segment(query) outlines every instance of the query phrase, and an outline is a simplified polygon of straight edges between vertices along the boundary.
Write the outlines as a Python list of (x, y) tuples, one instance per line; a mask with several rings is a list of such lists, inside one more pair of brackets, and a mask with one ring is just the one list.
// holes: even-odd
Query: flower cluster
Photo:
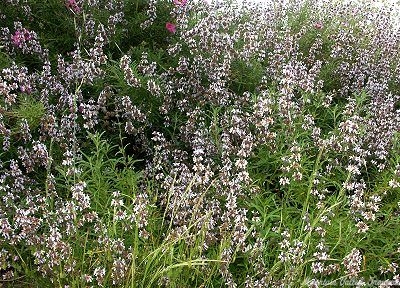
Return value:
[[(182, 9), (184, 9), (187, 4), (188, 0), (173, 0), (173, 4), (174, 4), (177, 10), (177, 11), (182, 11)], [(173, 34), (176, 33), (176, 24), (170, 22), (166, 22), (165, 26), (168, 31)], [(173, 14), (175, 13), (173, 12), (172, 12)], [(179, 12), (181, 13), (183, 12)]]
[(66, 4), (65, 2), (66, 7), (70, 9), (75, 13), (79, 13), (81, 12), (81, 8), (80, 7), (75, 0), (66, 0)]
[(397, 245), (388, 245), (375, 264), (370, 258), (376, 251), (373, 245), (387, 241), (381, 231), (387, 231), (400, 243), (396, 226), (399, 207), (400, 170), (398, 137), (400, 132), (400, 90), (399, 29), (391, 25), (389, 10), (354, 4), (322, 2), (320, 6), (310, 6), (309, 1), (275, 1), (273, 5), (262, 7), (248, 3), (242, 6), (222, 1), (212, 2), (179, 0), (126, 2), (121, 0), (67, 0), (53, 5), (63, 42), (52, 29), (43, 29), (47, 15), (40, 15), (40, 5), (31, 1), (5, 1), (0, 31), (0, 97), (0, 275), (5, 280), (19, 279), (22, 267), (35, 267), (34, 275), (61, 287), (73, 283), (77, 286), (110, 287), (169, 285), (183, 287), (194, 285), (239, 287), (296, 287), (306, 284), (313, 287), (345, 277), (360, 282), (377, 275), (385, 281), (399, 280)]

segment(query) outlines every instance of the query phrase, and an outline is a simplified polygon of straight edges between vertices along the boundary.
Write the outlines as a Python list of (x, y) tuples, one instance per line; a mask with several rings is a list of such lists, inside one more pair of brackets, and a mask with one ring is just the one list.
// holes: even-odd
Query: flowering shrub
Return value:
[(0, 8), (0, 141), (0, 281), (17, 286), (32, 284), (41, 287), (317, 287), (327, 285), (399, 285), (400, 277), (398, 271), (400, 234), (397, 229), (400, 198), (400, 54), (399, 29), (393, 25), (390, 7), (375, 8), (367, 5), (324, 2), (316, 8), (307, 1), (275, 1), (268, 7), (221, 2), (115, 0), (39, 1), (5, 1)]

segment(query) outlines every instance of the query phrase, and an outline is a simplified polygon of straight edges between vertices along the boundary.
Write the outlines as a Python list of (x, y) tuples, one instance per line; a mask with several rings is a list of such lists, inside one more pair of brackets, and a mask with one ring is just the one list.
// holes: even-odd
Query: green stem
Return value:
[[(313, 184), (318, 172), (319, 166), (321, 160), (322, 154), (324, 150), (324, 147), (322, 147), (319, 151), (319, 153), (316, 160), (315, 161), (313, 172), (310, 178), (308, 189), (306, 197), (306, 200), (303, 207), (302, 215), (303, 217), (308, 213), (309, 207), (309, 200), (312, 189), (314, 184)], [(305, 223), (305, 219), (303, 219), (302, 222), (301, 232), (304, 231)]]

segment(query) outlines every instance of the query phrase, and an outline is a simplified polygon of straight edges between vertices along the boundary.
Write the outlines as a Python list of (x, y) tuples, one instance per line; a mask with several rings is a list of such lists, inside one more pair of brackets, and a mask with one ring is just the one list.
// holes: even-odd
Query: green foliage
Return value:
[[(101, 75), (91, 83), (62, 79), (57, 72), (57, 59), (59, 55), (69, 63), (73, 49), (80, 48), (83, 63), (95, 65), (89, 57), (95, 38), (85, 28), (89, 19), (93, 20), (95, 35), (114, 13), (111, 8), (92, 7), (84, 0), (81, 13), (70, 10), (64, 1), (27, 1), (33, 12), (29, 19), (22, 18), (16, 5), (7, 5), (0, 11), (7, 16), (2, 24), (13, 32), (14, 20), (36, 32), (42, 46), (49, 49), (52, 79), (41, 76), (42, 60), (17, 49), (11, 53), (0, 51), (1, 81), (14, 81), (7, 70), (13, 64), (27, 66), (36, 90), (30, 94), (18, 92), (16, 102), (9, 108), (1, 98), (0, 139), (4, 146), (10, 137), (11, 147), (0, 155), (0, 196), (1, 232), (0, 247), (12, 252), (13, 259), (0, 259), (0, 275), (11, 271), (17, 276), (8, 280), (14, 287), (86, 287), (97, 282), (81, 276), (93, 276), (97, 267), (104, 268), (102, 287), (221, 287), (227, 283), (226, 269), (240, 288), (251, 280), (283, 287), (305, 287), (310, 279), (333, 281), (351, 276), (344, 266), (344, 259), (356, 247), (362, 254), (358, 274), (365, 279), (389, 279), (391, 275), (379, 274), (381, 267), (399, 260), (399, 213), (400, 193), (395, 181), (400, 181), (400, 135), (398, 130), (385, 147), (370, 148), (375, 140), (369, 128), (389, 137), (396, 126), (373, 127), (368, 121), (388, 120), (383, 116), (398, 114), (398, 94), (400, 87), (395, 75), (397, 61), (382, 62), (384, 46), (373, 51), (370, 65), (379, 73), (372, 76), (367, 68), (363, 80), (379, 80), (387, 69), (392, 77), (387, 80), (387, 96), (364, 88), (350, 89), (355, 80), (344, 72), (343, 67), (365, 68), (359, 57), (373, 46), (371, 38), (359, 24), (364, 20), (361, 15), (319, 15), (312, 1), (290, 2), (280, 18), (272, 19), (276, 44), (250, 42), (264, 47), (265, 59), (259, 61), (257, 51), (248, 58), (227, 50), (217, 39), (237, 33), (235, 25), (253, 21), (249, 10), (236, 22), (223, 24), (223, 10), (214, 19), (221, 20), (211, 36), (200, 24), (203, 16), (178, 7), (170, 1), (156, 1), (154, 22), (143, 30), (140, 25), (149, 19), (148, 0), (123, 1), (125, 21), (117, 24), (113, 33), (109, 32), (102, 51), (109, 59), (101, 67)], [(16, 244), (8, 243), (7, 220), (17, 234), (27, 227), (17, 221), (16, 212), (27, 213), (25, 220), (39, 219), (33, 234), (39, 236), (32, 243), (24, 238)], [(141, 85), (130, 85), (120, 63), (122, 55), (129, 55), (132, 61), (129, 67)], [(177, 23), (178, 34), (171, 34), (165, 27), (166, 22), (174, 22), (173, 13), (188, 13), (188, 23)], [(43, 152), (22, 137), (21, 127), (27, 122), (32, 138), (47, 146)], [(143, 54), (156, 65), (154, 73), (143, 73), (139, 66)], [(211, 39), (195, 56), (188, 50), (205, 35)], [(313, 264), (338, 266), (332, 273), (315, 272)], [(123, 259), (126, 270), (121, 278), (115, 277), (115, 262)], [(42, 252), (55, 257), (64, 251), (69, 256), (56, 262), (40, 258)], [(341, 37), (349, 42), (340, 44), (346, 52), (334, 57), (332, 52)], [(129, 133), (124, 121), (130, 118), (140, 133)], [(107, 85), (112, 92), (108, 99), (100, 99), (99, 95)], [(246, 42), (239, 39), (232, 46), (243, 53)], [(376, 99), (387, 110), (371, 111), (372, 104)], [(192, 31), (183, 37), (179, 32), (180, 25), (187, 25)], [(145, 120), (136, 122), (134, 105), (145, 116)], [(314, 79), (309, 71), (317, 62), (322, 64)], [(91, 116), (96, 123), (85, 131), (84, 123)], [(55, 114), (54, 124), (43, 121), (49, 112)], [(149, 83), (159, 85), (158, 94), (150, 90)], [(167, 51), (173, 43), (178, 44), (176, 54)], [(54, 130), (42, 131), (47, 124), (54, 125)], [(59, 237), (57, 245), (51, 245), (54, 234)], [(7, 97), (10, 92), (2, 88), (0, 94)], [(167, 140), (153, 140), (158, 133)], [(181, 225), (182, 215), (191, 219)], [(47, 104), (41, 98), (47, 94), (50, 98)], [(214, 80), (218, 91), (210, 91)], [(123, 96), (132, 103), (120, 103)], [(178, 69), (182, 59), (189, 62)], [(321, 251), (329, 254), (326, 259), (320, 256)], [(117, 243), (125, 247), (119, 252)], [(256, 35), (263, 39), (263, 30)], [(70, 208), (70, 215), (61, 214)]]
[(238, 60), (233, 62), (231, 66), (231, 79), (232, 83), (230, 88), (237, 93), (240, 94), (247, 91), (253, 93), (260, 82), (264, 72), (262, 65), (259, 61), (253, 60), (248, 63), (243, 60)]
[(2, 51), (1, 46), (0, 48), (0, 69), (3, 69), (10, 66), (11, 62), (11, 60), (10, 56), (6, 53)]
[(24, 95), (19, 104), (18, 107), (13, 110), (10, 114), (11, 117), (16, 119), (16, 125), (15, 129), (18, 131), (21, 120), (25, 119), (27, 122), (31, 130), (35, 130), (39, 127), (41, 119), (45, 114), (45, 108), (42, 102), (35, 99), (34, 95)]

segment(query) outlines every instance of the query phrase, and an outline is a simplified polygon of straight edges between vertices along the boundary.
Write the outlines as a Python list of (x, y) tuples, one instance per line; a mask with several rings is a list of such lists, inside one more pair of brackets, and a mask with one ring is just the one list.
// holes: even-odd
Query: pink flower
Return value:
[(171, 33), (175, 33), (176, 31), (176, 25), (172, 23), (168, 22), (166, 24), (166, 29)]
[(21, 33), (18, 29), (14, 34), (13, 36), (12, 34), (12, 41), (15, 46), (20, 47), (22, 46), (22, 44), (24, 41), (23, 33)]
[(20, 91), (23, 93), (30, 94), (32, 91), (31, 87), (28, 85), (24, 85), (20, 86)]
[(322, 22), (319, 21), (315, 23), (314, 26), (315, 28), (319, 30), (323, 28), (323, 26)]
[(73, 12), (78, 13), (81, 11), (80, 7), (78, 5), (75, 0), (66, 0), (66, 4), (65, 4), (67, 8), (69, 8), (73, 10)]
[(15, 31), (14, 35), (11, 37), (13, 45), (17, 46), (17, 47), (21, 48), (23, 43), (32, 39), (32, 37), (30, 33), (27, 29), (23, 28)]
[(24, 37), (26, 41), (28, 41), (32, 39), (32, 38), (31, 34), (28, 30), (24, 29)]
[(173, 0), (173, 3), (178, 6), (185, 6), (187, 4), (187, 0)]

